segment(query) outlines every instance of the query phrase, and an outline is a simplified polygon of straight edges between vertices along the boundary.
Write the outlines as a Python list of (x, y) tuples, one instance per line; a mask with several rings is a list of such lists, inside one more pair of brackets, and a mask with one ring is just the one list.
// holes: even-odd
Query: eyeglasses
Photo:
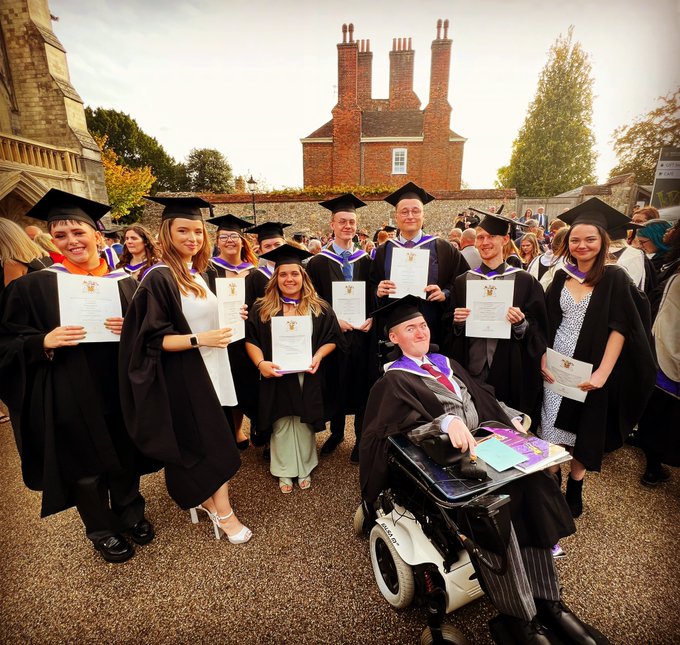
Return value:
[(422, 213), (422, 209), (415, 207), (416, 208), (409, 209), (405, 208), (398, 211), (399, 216), (400, 215), (405, 215), (412, 214), (417, 215), (421, 213)]
[(226, 234), (220, 235), (217, 237), (218, 241), (222, 242), (231, 241), (236, 241), (240, 239), (240, 235), (236, 233), (231, 233), (233, 234)]

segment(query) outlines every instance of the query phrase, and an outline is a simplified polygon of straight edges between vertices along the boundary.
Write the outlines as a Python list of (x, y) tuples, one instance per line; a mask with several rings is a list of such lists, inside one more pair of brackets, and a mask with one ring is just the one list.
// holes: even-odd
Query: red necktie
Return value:
[(431, 375), (436, 378), (439, 383), (443, 385), (452, 392), (455, 393), (455, 389), (451, 381), (441, 372), (434, 368), (431, 364), (424, 363), (420, 366)]

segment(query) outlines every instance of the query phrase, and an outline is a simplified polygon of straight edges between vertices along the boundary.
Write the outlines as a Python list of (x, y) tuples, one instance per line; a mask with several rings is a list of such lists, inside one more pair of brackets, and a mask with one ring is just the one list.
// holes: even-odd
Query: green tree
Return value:
[(195, 192), (227, 193), (232, 192), (233, 188), (232, 182), (233, 176), (231, 167), (222, 153), (217, 150), (204, 148), (199, 149), (193, 148), (186, 159), (186, 173), (189, 184), (188, 190)]
[(550, 50), (548, 61), (541, 72), (535, 97), (529, 108), (525, 121), (514, 142), (509, 164), (498, 169), (496, 187), (516, 188), (520, 195), (536, 197), (551, 196), (594, 181), (596, 154), (593, 147), (595, 139), (592, 130), (593, 81), (589, 57), (578, 42), (572, 42), (573, 26), (569, 28), (567, 38), (560, 35)]
[(138, 168), (130, 168), (119, 163), (119, 158), (115, 151), (108, 146), (106, 136), (100, 137), (95, 135), (95, 140), (99, 146), (102, 153), (102, 160), (106, 187), (111, 207), (111, 213), (114, 220), (132, 221), (136, 220), (143, 202), (143, 196), (147, 194), (155, 179), (149, 166)]
[(143, 132), (135, 120), (125, 113), (110, 109), (86, 107), (85, 111), (88, 128), (93, 135), (101, 137), (106, 136), (108, 141), (107, 147), (116, 153), (119, 163), (130, 168), (141, 168), (149, 166), (157, 179), (153, 191), (177, 191), (186, 190), (186, 185), (182, 183), (183, 174), (179, 164), (166, 152), (156, 139)]
[(629, 173), (635, 173), (637, 184), (652, 184), (660, 151), (663, 146), (671, 146), (680, 147), (680, 88), (674, 92), (659, 98), (661, 105), (642, 116), (638, 116), (632, 124), (617, 128), (612, 134), (613, 146), (619, 163), (611, 170), (610, 176), (614, 176)]

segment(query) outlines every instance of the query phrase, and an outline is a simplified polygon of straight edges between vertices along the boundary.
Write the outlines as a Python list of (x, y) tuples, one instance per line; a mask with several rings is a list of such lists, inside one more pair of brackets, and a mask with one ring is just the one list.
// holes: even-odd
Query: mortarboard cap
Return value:
[(259, 256), (262, 258), (270, 262), (274, 262), (275, 266), (279, 266), (283, 264), (298, 264), (302, 265), (302, 261), (314, 255), (306, 250), (287, 244), (285, 244)]
[(615, 231), (620, 228), (629, 224), (631, 220), (627, 216), (595, 197), (580, 204), (559, 216), (560, 219), (573, 227), (578, 224), (590, 224), (599, 226), (608, 232), (612, 230)]
[(382, 321), (387, 332), (397, 325), (417, 317), (422, 314), (420, 307), (425, 301), (419, 297), (409, 294), (382, 307), (372, 312), (369, 317), (375, 317)]
[(284, 236), (283, 229), (291, 225), (289, 224), (278, 222), (267, 222), (248, 229), (246, 232), (250, 234), (256, 234), (260, 243), (265, 240), (275, 238), (283, 238)]
[(409, 182), (391, 194), (384, 198), (385, 201), (396, 207), (401, 199), (419, 199), (424, 205), (434, 200), (436, 198), (412, 182)]
[(385, 231), (386, 232), (395, 232), (398, 230), (397, 227), (396, 227), (389, 225), (384, 225), (381, 230)]
[(611, 240), (626, 239), (628, 231), (632, 230), (636, 230), (644, 227), (644, 225), (635, 223), (630, 220), (626, 224), (608, 231), (608, 234)]
[(251, 223), (245, 220), (239, 218), (231, 214), (227, 214), (215, 217), (212, 217), (206, 221), (206, 223), (216, 225), (218, 231), (223, 230), (236, 232), (240, 233), (242, 229), (246, 229), (250, 227)]
[(205, 208), (212, 209), (211, 204), (205, 200), (197, 197), (165, 197), (147, 196), (145, 199), (161, 204), (165, 207), (160, 220), (164, 221), (176, 218), (183, 218), (193, 220), (203, 220), (201, 208)]
[(512, 227), (520, 225), (517, 222), (506, 217), (480, 210), (473, 207), (469, 207), (470, 210), (483, 215), (483, 219), (479, 222), (478, 227), (486, 231), (491, 235), (497, 235), (504, 236), (510, 234)]
[(366, 203), (361, 200), (351, 193), (346, 193), (338, 197), (320, 202), (319, 205), (331, 211), (332, 215), (338, 212), (356, 212), (356, 209), (366, 206)]
[(61, 220), (73, 220), (87, 223), (96, 230), (103, 228), (98, 222), (110, 209), (109, 205), (97, 202), (57, 189), (51, 188), (25, 215), (48, 223)]

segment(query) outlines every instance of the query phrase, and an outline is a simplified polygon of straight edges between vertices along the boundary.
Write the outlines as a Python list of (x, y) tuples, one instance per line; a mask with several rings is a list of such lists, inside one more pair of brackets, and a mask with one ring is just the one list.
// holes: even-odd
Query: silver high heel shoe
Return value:
[[(235, 544), (242, 544), (248, 542), (252, 536), (252, 531), (244, 525), (238, 533), (231, 535), (227, 534), (223, 527), (222, 529), (221, 523), (229, 519), (234, 513), (233, 509), (230, 513), (225, 516), (220, 516), (216, 513), (208, 513), (211, 519), (215, 528), (216, 536), (223, 534), (227, 537), (230, 543)], [(218, 536), (217, 539), (221, 539)]]
[[(197, 524), (199, 522), (198, 515), (196, 511), (200, 510), (206, 513), (212, 521), (212, 513), (206, 508), (200, 504), (195, 507), (189, 508), (190, 516), (191, 520), (193, 524)], [(213, 522), (213, 526), (215, 534), (215, 537), (218, 541), (221, 537), (219, 527)]]

